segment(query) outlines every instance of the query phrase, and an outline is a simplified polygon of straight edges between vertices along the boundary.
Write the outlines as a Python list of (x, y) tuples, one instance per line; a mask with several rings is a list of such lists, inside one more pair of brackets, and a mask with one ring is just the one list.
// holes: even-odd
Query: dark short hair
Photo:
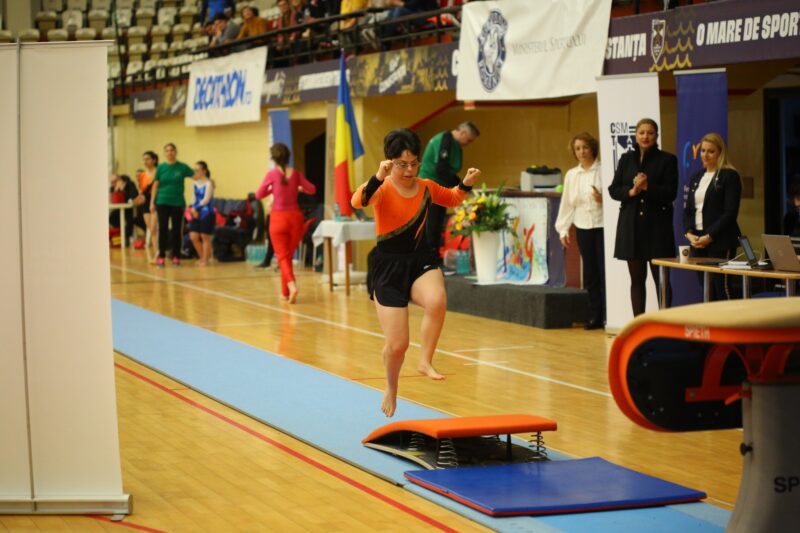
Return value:
[(392, 130), (384, 137), (384, 156), (390, 159), (394, 159), (401, 156), (406, 149), (418, 158), (420, 155), (420, 140), (417, 134), (406, 128)]
[(222, 13), (217, 13), (213, 18), (213, 22), (222, 21), (226, 21), (226, 22), (231, 18), (226, 15), (227, 14)]
[(171, 146), (177, 153), (177, 148), (175, 144), (171, 142), (164, 144), (164, 149)]
[(469, 121), (464, 121), (458, 125), (457, 129), (462, 130), (468, 130), (470, 134), (474, 139), (480, 136), (480, 132), (477, 126), (473, 122)]
[(646, 124), (651, 125), (654, 129), (657, 134), (659, 132), (659, 128), (657, 123), (653, 119), (649, 118), (642, 118), (637, 122), (636, 127), (637, 132), (638, 130), (641, 125)]
[(195, 163), (200, 166), (202, 167), (207, 177), (210, 178), (211, 174), (207, 164), (205, 161), (200, 160)]
[(242, 9), (242, 13), (244, 10), (245, 9), (250, 9), (255, 17), (258, 17), (260, 13), (258, 8), (254, 6), (250, 5), (246, 6)]
[(143, 153), (143, 155), (149, 156), (152, 160), (153, 159), (156, 164), (158, 164), (159, 160), (159, 159), (158, 155), (153, 151), (149, 150)]

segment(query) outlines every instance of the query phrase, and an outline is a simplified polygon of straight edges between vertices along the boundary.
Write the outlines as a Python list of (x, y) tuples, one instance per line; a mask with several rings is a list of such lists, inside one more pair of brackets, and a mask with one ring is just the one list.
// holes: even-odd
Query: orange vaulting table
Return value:
[(800, 297), (730, 301), (684, 306), (641, 315), (627, 325), (613, 342), (609, 359), (609, 381), (613, 396), (620, 409), (635, 423), (656, 431), (716, 430), (743, 427), (741, 450), (744, 463), (742, 480), (735, 510), (727, 532), (796, 531), (800, 520), (800, 367)]

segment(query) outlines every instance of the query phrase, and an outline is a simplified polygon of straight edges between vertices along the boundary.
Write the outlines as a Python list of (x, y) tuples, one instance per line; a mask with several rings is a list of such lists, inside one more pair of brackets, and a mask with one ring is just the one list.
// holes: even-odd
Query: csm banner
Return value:
[(780, 59), (800, 58), (800, 3), (796, 0), (728, 0), (724, 2), (709, 2), (636, 16), (616, 18), (611, 21), (609, 32), (604, 70), (604, 74), (618, 74), (639, 72), (655, 72)]
[(548, 280), (547, 245), (548, 227), (548, 198), (503, 198), (509, 206), (508, 212), (512, 220), (513, 230), (501, 233), (499, 258), (496, 273), (497, 282), (521, 284), (546, 284)]
[(186, 108), (185, 121), (186, 126), (210, 126), (246, 122), (260, 121), (260, 106), (267, 55), (267, 47), (260, 47), (224, 57), (194, 62), (190, 66), (190, 75)]
[(548, 98), (596, 92), (596, 76), (601, 75), (610, 17), (611, 0), (568, 0), (558, 1), (503, 0), (498, 1), (471, 2), (463, 6), (458, 60), (457, 100), (518, 100)]
[[(708, 133), (719, 133), (727, 142), (728, 120), (727, 77), (724, 69), (713, 72), (694, 73), (690, 72), (676, 72), (677, 112), (677, 154), (679, 161), (679, 195), (675, 203), (673, 224), (676, 245), (687, 245), (688, 241), (684, 238), (683, 215), (689, 188), (689, 181), (692, 175), (703, 168), (700, 156), (701, 138)], [(672, 306), (702, 302), (702, 288), (696, 273), (671, 268)]]
[[(633, 149), (636, 141), (635, 124), (642, 118), (650, 118), (660, 124), (659, 86), (657, 73), (625, 76), (605, 76), (598, 79), (597, 93), (601, 168), (603, 182), (604, 230), (607, 313), (606, 330), (613, 332), (621, 330), (633, 317), (630, 299), (630, 279), (626, 262), (613, 258), (619, 209), (619, 204), (609, 196), (607, 189), (611, 183), (620, 157), (626, 152)], [(656, 310), (658, 306), (655, 284), (651, 281), (647, 286), (647, 311)]]

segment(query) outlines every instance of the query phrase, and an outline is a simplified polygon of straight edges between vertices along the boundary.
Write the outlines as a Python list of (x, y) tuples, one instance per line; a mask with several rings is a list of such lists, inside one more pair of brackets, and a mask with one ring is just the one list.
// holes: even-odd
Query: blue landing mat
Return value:
[[(402, 475), (411, 465), (401, 459), (363, 447), (359, 440), (388, 421), (379, 410), (382, 392), (186, 323), (113, 299), (112, 304), (114, 349), (132, 359), (250, 416), (376, 475), (403, 486), (410, 491), (498, 531), (593, 532), (644, 531), (655, 533), (673, 531), (722, 532), (731, 513), (707, 504), (688, 504), (657, 508), (535, 518), (523, 517), (493, 518), (422, 488), (410, 485)], [(396, 419), (415, 419), (445, 417), (443, 413), (400, 399)], [(551, 452), (553, 459), (565, 459), (563, 455)]]
[(474, 508), (495, 516), (556, 514), (650, 506), (697, 501), (705, 497), (704, 493), (615, 465), (598, 457), (592, 458), (480, 467), (472, 467), (438, 470), (411, 471), (404, 473), (411, 481)]

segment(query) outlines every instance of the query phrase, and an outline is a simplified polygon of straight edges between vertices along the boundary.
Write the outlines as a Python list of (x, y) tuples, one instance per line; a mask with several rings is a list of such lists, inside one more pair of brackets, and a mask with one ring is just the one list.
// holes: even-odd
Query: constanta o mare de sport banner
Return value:
[(185, 121), (186, 126), (211, 126), (244, 122), (255, 122), (260, 120), (261, 93), (263, 86), (267, 55), (267, 47), (261, 47), (219, 58), (194, 62), (190, 66), (190, 72)]
[(596, 77), (602, 73), (610, 16), (611, 0), (566, 0), (558, 1), (504, 0), (496, 1), (470, 2), (463, 7), (458, 59), (457, 100), (477, 101), (490, 100), (522, 100), (558, 97), (596, 92)]

